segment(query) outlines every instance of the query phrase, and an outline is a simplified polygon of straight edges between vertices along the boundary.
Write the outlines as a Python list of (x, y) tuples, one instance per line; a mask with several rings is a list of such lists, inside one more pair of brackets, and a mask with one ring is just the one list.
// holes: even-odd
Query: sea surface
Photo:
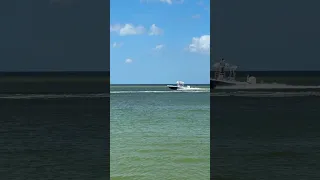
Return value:
[[(320, 95), (319, 90), (301, 90), (297, 91), (291, 90), (290, 92), (273, 90), (255, 91), (253, 90), (247, 91), (243, 89), (240, 91), (226, 92), (220, 91), (211, 93), (211, 170), (213, 179), (218, 180), (302, 180), (315, 180), (320, 179), (320, 120)], [(320, 85), (320, 78), (317, 83), (311, 83)], [(310, 85), (307, 82), (300, 85)]]
[(111, 117), (111, 160), (111, 180), (158, 180), (162, 179), (169, 180), (206, 180), (210, 179), (210, 100), (209, 85), (190, 85), (193, 86), (203, 87), (203, 91), (193, 92), (182, 92), (172, 91), (163, 85), (151, 85), (147, 86), (139, 85), (113, 85), (110, 92)]
[(98, 82), (94, 83), (90, 82), (56, 82), (52, 84), (44, 82), (11, 82), (0, 83), (1, 88), (0, 99), (0, 132), (1, 136), (0, 141), (0, 171), (1, 179), (12, 180), (47, 180), (55, 179), (94, 180), (98, 179), (104, 180), (109, 179), (109, 146), (108, 142), (109, 132), (109, 99), (108, 88), (105, 83)]

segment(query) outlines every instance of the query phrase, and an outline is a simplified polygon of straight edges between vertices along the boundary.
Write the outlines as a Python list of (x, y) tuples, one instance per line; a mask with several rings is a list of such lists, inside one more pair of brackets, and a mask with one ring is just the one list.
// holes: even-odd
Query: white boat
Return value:
[(184, 86), (184, 82), (182, 81), (178, 81), (177, 80), (176, 85), (168, 85), (166, 86), (172, 90), (189, 91), (187, 90), (192, 91), (200, 90), (202, 89), (188, 86)]
[(210, 81), (211, 88), (215, 88), (217, 86), (228, 86), (241, 85), (256, 84), (256, 78), (252, 76), (248, 76), (246, 82), (236, 81), (236, 72), (235, 72), (238, 67), (238, 66), (227, 64), (229, 63), (225, 63), (224, 59), (220, 59), (222, 60), (218, 63), (215, 63), (214, 66), (215, 75), (214, 78), (211, 78)]
[(225, 63), (224, 59), (221, 59), (221, 61), (217, 63), (214, 64), (214, 68), (215, 74), (214, 78), (210, 78), (210, 88), (212, 89), (219, 90), (217, 89), (226, 90), (278, 90), (284, 90), (286, 91), (291, 90), (291, 91), (316, 89), (320, 90), (320, 86), (294, 86), (285, 84), (271, 83), (263, 83), (263, 80), (261, 83), (257, 83), (255, 77), (253, 76), (248, 75), (246, 81), (236, 81), (236, 74), (235, 72), (238, 67), (234, 65), (231, 65), (227, 63)]

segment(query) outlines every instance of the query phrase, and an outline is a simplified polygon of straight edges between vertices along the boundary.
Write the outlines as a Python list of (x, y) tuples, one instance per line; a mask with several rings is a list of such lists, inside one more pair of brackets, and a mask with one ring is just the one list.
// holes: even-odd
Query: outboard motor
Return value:
[(248, 75), (247, 79), (247, 83), (252, 84), (256, 84), (256, 78), (254, 76), (250, 76), (250, 78)]

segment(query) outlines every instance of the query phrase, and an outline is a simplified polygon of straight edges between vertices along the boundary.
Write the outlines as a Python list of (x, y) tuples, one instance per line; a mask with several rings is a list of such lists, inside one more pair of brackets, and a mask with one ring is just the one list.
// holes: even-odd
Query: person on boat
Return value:
[(220, 62), (221, 73), (223, 74), (224, 73), (225, 65), (225, 61), (223, 57)]

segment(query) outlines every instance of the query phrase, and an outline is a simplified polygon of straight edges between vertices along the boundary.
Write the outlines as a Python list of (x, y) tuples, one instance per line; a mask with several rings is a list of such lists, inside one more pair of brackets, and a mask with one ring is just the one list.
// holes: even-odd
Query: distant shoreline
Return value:
[(110, 71), (0, 71), (0, 77), (3, 76), (110, 76)]
[(4, 71), (0, 72), (0, 82), (54, 82), (70, 82), (68, 81), (77, 82), (100, 82), (109, 83), (110, 77), (110, 71), (52, 71), (42, 72), (38, 71), (28, 72), (2, 72)]
[[(112, 86), (165, 86), (169, 84), (171, 84), (173, 83), (169, 83), (167, 84), (109, 84)], [(189, 84), (187, 85), (194, 86), (210, 86), (209, 82), (208, 84)]]

